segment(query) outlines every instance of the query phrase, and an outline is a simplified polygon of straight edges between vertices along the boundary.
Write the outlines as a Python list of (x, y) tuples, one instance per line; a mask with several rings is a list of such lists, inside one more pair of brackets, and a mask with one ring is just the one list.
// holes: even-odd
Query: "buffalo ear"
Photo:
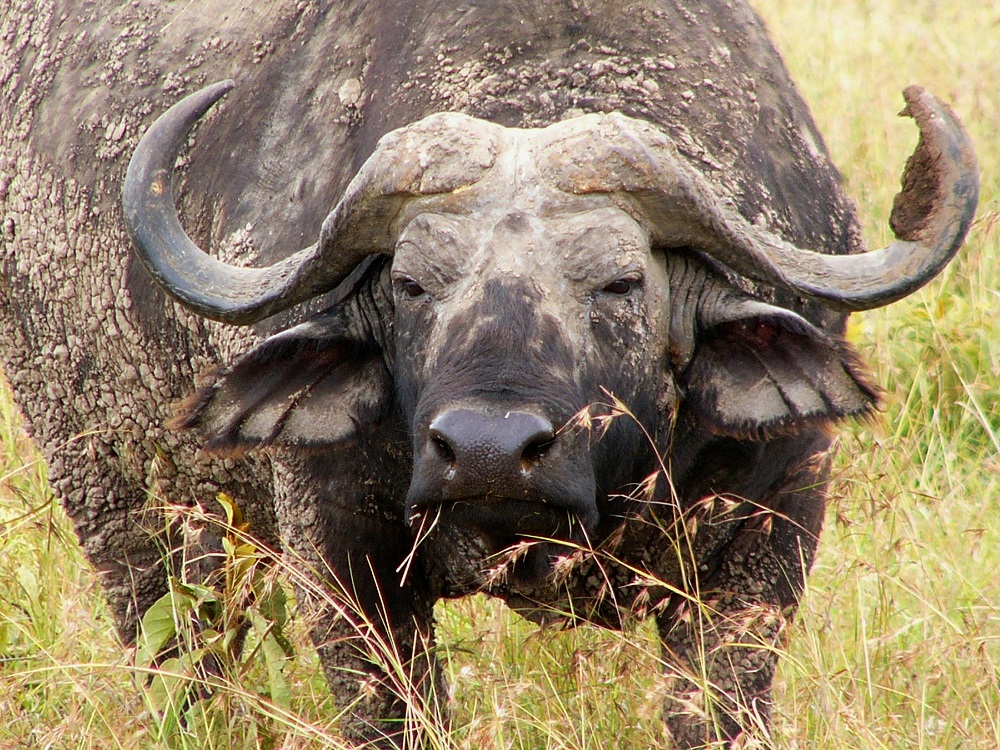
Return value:
[(869, 413), (878, 402), (877, 390), (863, 379), (858, 355), (846, 342), (831, 338), (796, 313), (748, 298), (732, 296), (726, 305), (699, 317), (699, 332), (692, 359), (681, 376), (688, 406), (715, 433), (734, 437), (754, 439), (797, 431), (808, 424), (828, 423), (844, 417)]
[(358, 425), (375, 423), (384, 417), (392, 397), (391, 378), (378, 343), (367, 337), (352, 336), (342, 310), (335, 309), (269, 338), (231, 365), (214, 372), (206, 384), (182, 405), (172, 426), (179, 428), (197, 427), (207, 438), (206, 449), (215, 453), (238, 454), (255, 447), (272, 445), (317, 448), (350, 439), (355, 435)]

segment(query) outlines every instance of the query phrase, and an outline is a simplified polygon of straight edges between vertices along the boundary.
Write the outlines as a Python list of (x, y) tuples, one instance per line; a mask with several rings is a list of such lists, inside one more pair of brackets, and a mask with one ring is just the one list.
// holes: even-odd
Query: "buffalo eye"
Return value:
[(403, 277), (396, 280), (397, 287), (409, 298), (416, 298), (425, 294), (424, 288), (414, 279), (407, 277)]
[(603, 287), (601, 291), (604, 293), (617, 296), (623, 296), (628, 294), (641, 285), (643, 279), (635, 277), (624, 277), (615, 280)]

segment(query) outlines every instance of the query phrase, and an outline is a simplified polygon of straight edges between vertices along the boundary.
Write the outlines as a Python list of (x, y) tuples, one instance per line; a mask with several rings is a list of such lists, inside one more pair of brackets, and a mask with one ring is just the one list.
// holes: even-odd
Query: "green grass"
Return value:
[[(906, 301), (856, 318), (851, 332), (886, 391), (884, 415), (876, 422), (842, 428), (827, 530), (777, 681), (776, 737), (781, 748), (999, 748), (1000, 744), (1000, 432), (1000, 188), (997, 181), (1000, 111), (1000, 7), (996, 3), (828, 0), (809, 3), (767, 0), (761, 8), (857, 202), (872, 246), (888, 241), (887, 215), (902, 166), (916, 139), (913, 122), (896, 118), (904, 86), (918, 82), (954, 104), (977, 145), (983, 172), (982, 206), (968, 245), (939, 281)], [(157, 703), (117, 642), (96, 581), (44, 481), (44, 473), (4, 392), (0, 404), (0, 748), (139, 748), (166, 745), (164, 721), (156, 719)], [(454, 695), (456, 746), (467, 748), (587, 748), (663, 746), (656, 644), (649, 627), (623, 636), (587, 628), (566, 632), (538, 631), (492, 601), (476, 598), (439, 606), (440, 634)], [(265, 700), (273, 686), (259, 662), (240, 664), (241, 679), (222, 688), (213, 728), (172, 735), (174, 747), (336, 747), (335, 716), (301, 623), (292, 626), (295, 655), (285, 669), (292, 693), (287, 713)]]
[(1000, 9), (995, 4), (820, 2), (809, 6), (775, 1), (767, 12), (772, 30), (807, 98), (859, 205), (871, 245), (889, 240), (886, 219), (902, 162), (916, 140), (912, 123), (891, 116), (899, 107), (898, 92), (909, 83), (920, 83), (952, 103), (965, 121), (978, 150), (983, 177), (981, 208), (968, 244), (938, 282), (888, 309), (865, 314), (855, 327), (856, 339), (886, 390), (886, 413), (876, 425), (856, 425), (844, 432), (826, 535), (779, 679), (780, 733), (788, 747), (857, 748), (1000, 748), (1000, 386), (1000, 333), (995, 322), (1000, 303), (1000, 221), (997, 174), (1000, 109), (1000, 60), (993, 41), (1000, 27)]

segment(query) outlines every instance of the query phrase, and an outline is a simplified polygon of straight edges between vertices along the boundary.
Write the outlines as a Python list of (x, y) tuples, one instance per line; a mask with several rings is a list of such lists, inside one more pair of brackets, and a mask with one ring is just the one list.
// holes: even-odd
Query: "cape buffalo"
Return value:
[[(315, 565), (408, 659), (409, 677), (433, 699), (443, 694), (433, 654), (433, 602), (488, 591), (535, 620), (569, 619), (619, 628), (629, 617), (655, 617), (673, 680), (663, 711), (677, 746), (696, 747), (766, 731), (778, 642), (795, 609), (821, 531), (831, 423), (870, 410), (878, 397), (842, 336), (846, 311), (876, 308), (909, 294), (936, 275), (960, 247), (976, 207), (977, 171), (969, 140), (948, 108), (917, 87), (904, 94), (921, 134), (892, 214), (898, 242), (869, 253), (820, 137), (757, 16), (739, 2), (444, 3), (421, 2), (243, 5), (200, 3), (164, 23), (161, 9), (139, 3), (102, 19), (84, 2), (74, 14), (47, 4), (19, 30), (7, 92), (19, 104), (2, 138), (31, 145), (5, 173), (19, 175), (3, 252), (3, 320), (16, 334), (3, 359), (34, 432), (50, 449), (77, 434), (95, 409), (108, 414), (108, 429), (71, 444), (51, 472), (90, 557), (105, 571), (125, 636), (164, 584), (152, 546), (134, 523), (147, 489), (184, 499), (223, 488), (275, 518), (288, 548)], [(358, 650), (351, 619), (326, 610), (313, 634), (334, 693), (353, 707), (348, 734), (389, 748), (406, 743), (406, 704), (374, 661)], [(204, 125), (186, 159), (185, 234), (175, 203), (173, 168), (196, 122), (233, 87), (227, 75), (240, 85)], [(262, 447), (273, 457), (205, 464), (190, 458), (195, 441), (228, 458)], [(187, 310), (167, 305), (124, 253), (126, 227), (151, 278)], [(196, 431), (162, 433), (165, 403), (193, 391), (176, 423)], [(59, 267), (60, 277), (40, 280), (30, 267), (46, 252)], [(25, 248), (17, 236), (38, 223), (53, 243)], [(30, 215), (41, 194), (73, 221)], [(228, 327), (255, 323), (268, 338), (256, 345)], [(54, 178), (50, 160), (66, 160), (71, 176)], [(223, 363), (195, 390), (192, 373)], [(166, 102), (195, 89), (147, 128)], [(124, 217), (111, 204), (121, 179)], [(123, 162), (144, 130), (125, 176)], [(358, 672), (370, 675), (359, 702)]]

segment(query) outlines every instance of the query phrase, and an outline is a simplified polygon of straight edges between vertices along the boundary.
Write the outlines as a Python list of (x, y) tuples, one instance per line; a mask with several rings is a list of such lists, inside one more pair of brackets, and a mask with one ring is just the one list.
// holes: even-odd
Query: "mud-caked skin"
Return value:
[[(664, 264), (649, 253), (646, 234), (632, 218), (603, 199), (571, 197), (540, 189), (530, 163), (495, 175), (463, 193), (465, 207), (449, 206), (451, 213), (419, 213), (401, 233), (391, 270), (395, 301), (396, 370), (402, 416), (413, 434), (414, 470), (405, 499), (409, 524), (435, 523), (426, 553), (437, 560), (436, 545), (448, 548), (451, 535), (474, 537), (479, 557), (448, 565), (440, 594), (457, 595), (482, 588), (485, 571), (497, 563), (496, 554), (529, 537), (563, 537), (585, 544), (607, 513), (607, 497), (651, 469), (649, 446), (634, 421), (616, 421), (603, 441), (573, 423), (584, 410), (610, 398), (601, 387), (627, 392), (639, 419), (650, 425), (661, 421), (656, 409), (670, 409), (663, 351), (648, 357), (666, 328), (667, 282)], [(543, 566), (540, 549), (529, 551), (514, 570)], [(520, 179), (531, 187), (510, 189)], [(482, 572), (469, 578), (469, 566)]]
[[(730, 745), (746, 734), (766, 741), (776, 657), (815, 551), (822, 522), (831, 424), (871, 410), (876, 395), (842, 335), (846, 311), (885, 305), (924, 284), (955, 254), (973, 217), (977, 182), (974, 156), (957, 119), (929, 93), (907, 89), (907, 110), (922, 132), (892, 215), (899, 242), (865, 254), (856, 217), (805, 107), (756, 15), (743, 2), (632, 0), (528, 3), (212, 1), (128, 3), (105, 13), (92, 3), (43, 1), (0, 8), (0, 231), (1, 362), (90, 560), (102, 571), (123, 637), (167, 586), (153, 529), (161, 502), (203, 503), (221, 489), (242, 501), (261, 531), (316, 573), (299, 591), (331, 689), (345, 707), (344, 734), (386, 748), (419, 743), (419, 722), (403, 722), (419, 703), (444, 721), (446, 688), (434, 657), (433, 602), (479, 590), (497, 596), (534, 621), (588, 621), (610, 628), (652, 616), (659, 627), (668, 682), (663, 715), (678, 747)], [(163, 429), (177, 400), (188, 394), (176, 427)]]
[[(199, 427), (217, 451), (267, 445), (283, 454), (313, 454), (305, 464), (293, 457), (292, 482), (331, 519), (313, 541), (315, 559), (386, 640), (405, 645), (416, 680), (403, 691), (386, 681), (394, 670), (373, 660), (364, 704), (354, 714), (358, 737), (405, 745), (403, 715), (414, 690), (436, 710), (441, 682), (431, 655), (433, 601), (483, 591), (500, 597), (533, 620), (581, 620), (620, 628), (630, 619), (655, 615), (671, 680), (664, 713), (674, 738), (682, 748), (732, 741), (747, 733), (766, 736), (776, 655), (814, 554), (822, 520), (828, 424), (870, 410), (876, 398), (850, 348), (798, 314), (752, 296), (717, 263), (743, 263), (717, 244), (749, 237), (748, 253), (777, 253), (775, 283), (788, 289), (815, 282), (796, 272), (808, 254), (748, 226), (686, 168), (667, 138), (647, 125), (618, 115), (574, 117), (545, 129), (509, 129), (456, 114), (429, 117), (385, 137), (325, 222), (320, 242), (300, 252), (302, 266), (336, 278), (350, 268), (357, 228), (390, 225), (375, 260), (362, 261), (332, 308), (273, 338), (211, 379), (182, 416), (182, 427)], [(217, 295), (218, 286), (164, 286), (180, 300), (223, 319), (271, 313), (276, 295), (262, 284), (259, 296), (240, 291), (235, 269), (232, 296)], [(329, 614), (315, 635), (332, 683), (341, 686), (357, 644), (343, 638), (344, 622)], [(182, 233), (151, 240), (134, 231), (151, 267), (173, 273), (171, 247), (188, 243)], [(143, 206), (132, 169), (125, 188), (126, 213), (137, 226), (156, 225), (163, 208)], [(273, 272), (290, 298), (313, 291), (314, 273), (302, 272), (302, 286), (283, 267)], [(158, 137), (154, 128), (132, 162), (143, 162)], [(201, 100), (200, 93), (168, 113), (158, 127)], [(836, 276), (824, 292), (851, 306), (851, 290), (839, 297)], [(437, 157), (406, 162), (406, 153), (423, 149)], [(339, 450), (351, 451), (353, 467), (344, 470)], [(185, 268), (196, 267), (190, 247), (182, 256)], [(749, 275), (771, 278), (767, 263)]]

